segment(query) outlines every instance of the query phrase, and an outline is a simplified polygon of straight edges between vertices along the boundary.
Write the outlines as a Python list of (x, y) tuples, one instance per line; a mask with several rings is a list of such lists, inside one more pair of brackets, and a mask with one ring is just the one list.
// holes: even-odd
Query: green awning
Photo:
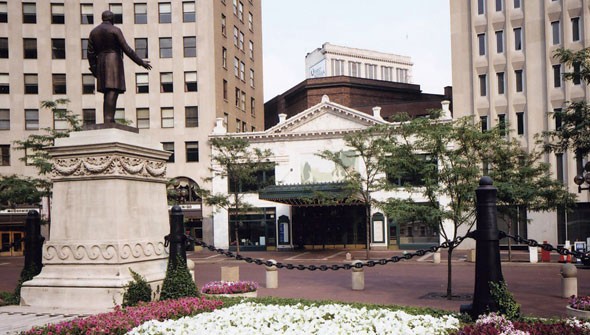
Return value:
[(342, 205), (358, 205), (360, 202), (352, 197), (353, 192), (347, 184), (342, 182), (335, 183), (294, 184), (286, 185), (271, 185), (266, 187), (259, 192), (259, 199), (282, 203), (294, 206), (319, 206)]

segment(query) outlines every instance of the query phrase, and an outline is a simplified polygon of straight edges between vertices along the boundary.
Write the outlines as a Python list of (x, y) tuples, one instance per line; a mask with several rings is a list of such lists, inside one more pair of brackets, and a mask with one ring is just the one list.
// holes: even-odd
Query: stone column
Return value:
[(170, 153), (162, 150), (162, 145), (146, 136), (114, 128), (74, 132), (67, 138), (58, 139), (50, 151), (54, 164), (52, 175), (53, 187), (51, 234), (43, 249), (43, 270), (38, 276), (23, 285), (21, 292), (21, 304), (38, 307), (78, 309), (107, 309), (121, 303), (125, 287), (132, 278), (129, 269), (133, 270), (146, 278), (154, 290), (162, 284), (165, 275), (168, 251), (164, 248), (164, 237), (168, 232), (168, 214), (166, 192), (166, 161)]

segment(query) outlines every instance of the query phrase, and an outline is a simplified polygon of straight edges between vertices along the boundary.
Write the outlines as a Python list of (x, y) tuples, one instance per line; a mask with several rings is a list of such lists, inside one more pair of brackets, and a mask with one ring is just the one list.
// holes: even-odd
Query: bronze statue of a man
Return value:
[(142, 60), (126, 42), (124, 37), (120, 29), (114, 26), (113, 22), (114, 14), (110, 11), (104, 11), (102, 14), (102, 23), (92, 30), (89, 37), (87, 54), (91, 72), (97, 79), (97, 90), (104, 95), (103, 109), (104, 121), (105, 124), (115, 122), (114, 117), (118, 95), (126, 91), (123, 61), (123, 52), (137, 64), (149, 70), (152, 68), (147, 60)]

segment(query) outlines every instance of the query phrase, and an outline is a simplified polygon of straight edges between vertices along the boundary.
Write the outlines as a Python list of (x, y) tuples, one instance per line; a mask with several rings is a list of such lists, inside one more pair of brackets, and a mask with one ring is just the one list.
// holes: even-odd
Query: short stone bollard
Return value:
[(535, 247), (529, 246), (529, 257), (530, 263), (538, 263), (538, 247)]
[(360, 263), (361, 265), (363, 261), (357, 260), (352, 262), (352, 290), (364, 290), (365, 283), (364, 278), (364, 268), (362, 267), (356, 267), (355, 265)]
[(440, 251), (436, 251), (438, 252), (433, 253), (433, 263), (436, 264), (440, 264), (441, 260), (441, 255)]
[(561, 271), (560, 271), (562, 278), (561, 282), (562, 292), (562, 298), (568, 298), (573, 295), (577, 295), (578, 288), (577, 279), (577, 269), (574, 264), (566, 263), (561, 266)]
[[(278, 288), (278, 271), (277, 267), (273, 265), (274, 266), (265, 266), (266, 270), (266, 288), (268, 288), (273, 289)], [(278, 263), (273, 259), (269, 259), (268, 261), (274, 264)]]
[(222, 265), (221, 270), (221, 281), (228, 282), (235, 282), (239, 281), (239, 267), (237, 266), (227, 266), (223, 267)]

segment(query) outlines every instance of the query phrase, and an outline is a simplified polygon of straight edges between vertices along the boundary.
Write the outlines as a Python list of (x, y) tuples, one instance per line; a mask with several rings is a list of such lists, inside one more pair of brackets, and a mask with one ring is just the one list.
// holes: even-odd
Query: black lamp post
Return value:
[[(574, 182), (578, 187), (578, 192), (580, 193), (584, 190), (590, 190), (590, 162), (588, 162), (583, 166), (582, 155), (579, 151), (576, 154), (577, 174), (574, 178)], [(585, 184), (588, 186), (581, 186)]]

